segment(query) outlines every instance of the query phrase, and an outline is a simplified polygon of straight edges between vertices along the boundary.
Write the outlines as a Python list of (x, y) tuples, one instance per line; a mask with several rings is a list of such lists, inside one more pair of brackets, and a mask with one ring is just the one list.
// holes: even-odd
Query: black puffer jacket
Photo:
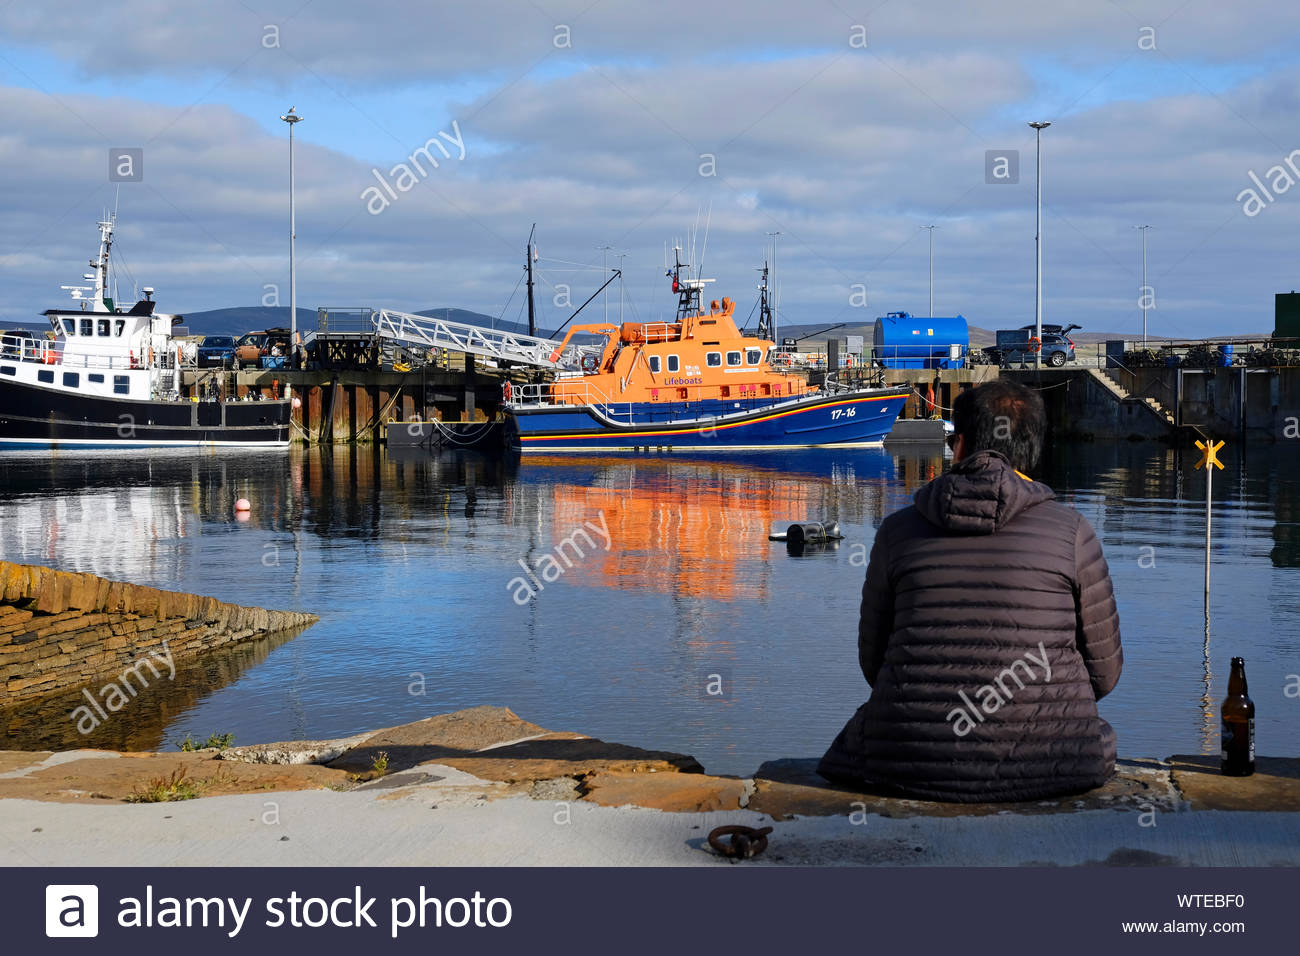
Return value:
[(1113, 774), (1116, 749), (1114, 731), (1099, 717), (1096, 702), (1116, 685), (1122, 665), (1119, 626), (1107, 565), (1091, 525), (1076, 511), (1055, 501), (1051, 488), (1022, 477), (1000, 453), (984, 451), (964, 460), (917, 492), (914, 505), (886, 518), (875, 537), (864, 586), (859, 631), (859, 661), (872, 693), (835, 740), (818, 767), (823, 775), (922, 798), (967, 802), (1039, 799), (1098, 787)]

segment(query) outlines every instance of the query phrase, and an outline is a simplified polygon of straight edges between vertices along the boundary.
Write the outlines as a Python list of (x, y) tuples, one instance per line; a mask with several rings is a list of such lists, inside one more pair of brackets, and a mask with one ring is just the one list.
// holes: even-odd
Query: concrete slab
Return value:
[(1169, 758), (1174, 783), (1193, 809), (1199, 810), (1300, 812), (1300, 758), (1257, 757), (1255, 774), (1248, 777), (1230, 777), (1220, 774), (1220, 758), (1200, 755), (1177, 755)]

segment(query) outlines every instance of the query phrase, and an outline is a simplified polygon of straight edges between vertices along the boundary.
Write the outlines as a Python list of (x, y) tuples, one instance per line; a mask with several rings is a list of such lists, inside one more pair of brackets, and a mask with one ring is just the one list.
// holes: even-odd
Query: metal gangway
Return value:
[(600, 350), (591, 346), (570, 344), (562, 354), (555, 355), (561, 341), (487, 328), (477, 325), (383, 309), (322, 309), (318, 313), (320, 326), (318, 336), (351, 332), (365, 333), (406, 346), (430, 350), (444, 350), (470, 354), (509, 363), (552, 369), (577, 367), (584, 353)]

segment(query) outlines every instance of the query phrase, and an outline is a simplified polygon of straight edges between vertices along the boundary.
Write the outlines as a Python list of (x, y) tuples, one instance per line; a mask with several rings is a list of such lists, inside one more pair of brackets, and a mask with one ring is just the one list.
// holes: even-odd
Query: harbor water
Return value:
[[(819, 755), (868, 692), (856, 659), (857, 609), (873, 529), (946, 465), (941, 448), (800, 450), (693, 456), (519, 457), (337, 446), (276, 452), (0, 456), (0, 557), (211, 596), (234, 603), (317, 612), (322, 621), (300, 634), (254, 643), (181, 667), (173, 680), (156, 683), (88, 738), (77, 734), (67, 694), (0, 715), (0, 749), (89, 746), (170, 750), (183, 736), (233, 733), (237, 743), (338, 737), (479, 704), (503, 705), (545, 727), (693, 754), (713, 773), (750, 773), (767, 758)], [(1300, 460), (1290, 446), (1231, 447), (1216, 478), (1209, 631), (1203, 609), (1205, 483), (1193, 453), (1154, 444), (1098, 443), (1055, 449), (1040, 476), (1093, 522), (1106, 550), (1119, 603), (1126, 660), (1122, 680), (1100, 711), (1117, 728), (1121, 757), (1218, 752), (1218, 714), (1232, 656), (1244, 656), (1257, 712), (1257, 748), (1265, 756), (1300, 753)], [(839, 522), (839, 545), (796, 556), (767, 535), (803, 520)], [(252, 513), (240, 521), (232, 505), (249, 498)]]

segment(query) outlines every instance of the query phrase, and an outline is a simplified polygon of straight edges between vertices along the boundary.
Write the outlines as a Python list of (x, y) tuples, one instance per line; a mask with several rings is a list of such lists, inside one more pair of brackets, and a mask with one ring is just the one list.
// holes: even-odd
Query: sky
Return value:
[[(934, 311), (995, 329), (1035, 319), (1035, 137), (1028, 121), (1050, 121), (1042, 136), (1043, 321), (1141, 334), (1142, 232), (1146, 230), (1150, 334), (1184, 337), (1271, 331), (1274, 293), (1300, 286), (1295, 238), (1300, 221), (1300, 95), (1300, 6), (1284, 2), (932, 0), (734, 0), (478, 0), (474, 3), (331, 0), (0, 1), (0, 216), (0, 322), (26, 322), (62, 301), (97, 249), (96, 220), (116, 207), (120, 299), (149, 284), (166, 312), (288, 303), (288, 127), (278, 117), (294, 106), (299, 308), (366, 306), (412, 310), (452, 306), (519, 320), (526, 238), (536, 222), (541, 326), (559, 326), (620, 262), (624, 287), (611, 286), (608, 309), (629, 319), (662, 319), (676, 304), (664, 276), (665, 250), (680, 242), (743, 318), (755, 306), (758, 270), (774, 253), (783, 322), (861, 324), (889, 311), (929, 312), (928, 225), (934, 225)], [(110, 153), (140, 149), (139, 181), (110, 182)], [(992, 177), (990, 162), (1016, 151), (1019, 180)], [(606, 300), (598, 298), (582, 317), (602, 319)]]

